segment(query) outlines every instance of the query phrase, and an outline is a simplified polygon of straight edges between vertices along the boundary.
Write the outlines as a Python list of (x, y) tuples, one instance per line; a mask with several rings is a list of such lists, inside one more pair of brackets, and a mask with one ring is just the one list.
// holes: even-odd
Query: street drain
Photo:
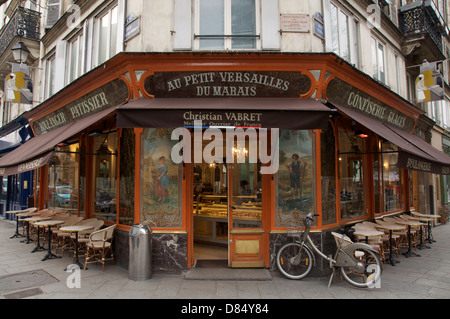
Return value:
[(28, 289), (11, 293), (5, 294), (2, 296), (6, 299), (21, 299), (37, 295), (43, 294), (43, 291), (39, 288), (31, 288), (29, 289)]
[[(54, 277), (44, 270), (40, 269), (41, 270), (37, 270), (3, 276), (0, 277), (0, 295), (6, 295), (15, 292), (27, 291), (31, 288), (33, 288), (49, 284), (58, 282), (59, 280)], [(28, 292), (31, 293), (32, 291)]]

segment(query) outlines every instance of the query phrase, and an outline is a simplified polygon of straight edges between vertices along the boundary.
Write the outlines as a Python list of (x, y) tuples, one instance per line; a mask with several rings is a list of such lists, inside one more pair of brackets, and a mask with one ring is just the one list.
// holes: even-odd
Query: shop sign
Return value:
[(8, 74), (5, 80), (5, 101), (9, 102), (25, 104), (33, 104), (32, 82), (29, 74), (29, 67), (24, 65), (16, 64), (11, 64), (12, 72)]
[(204, 72), (157, 72), (145, 80), (145, 90), (150, 94), (158, 98), (163, 98), (168, 97), (173, 98), (196, 97), (202, 98), (245, 97), (276, 97), (299, 98), (301, 94), (307, 93), (311, 87), (311, 81), (307, 76), (303, 75), (299, 72), (264, 72), (242, 71), (206, 71)]
[(343, 81), (337, 78), (331, 80), (327, 88), (326, 94), (329, 101), (338, 105), (353, 109), (363, 114), (382, 122), (393, 125), (406, 131), (412, 131), (414, 124), (414, 119), (396, 110), (362, 91)]
[(80, 119), (100, 111), (107, 108), (116, 106), (126, 101), (128, 97), (128, 88), (125, 82), (119, 79), (117, 79), (101, 87), (46, 116), (34, 122), (33, 127), (37, 135), (39, 135)]
[(436, 162), (432, 161), (428, 161), (425, 159), (411, 154), (406, 152), (399, 152), (398, 163), (397, 162), (398, 167), (413, 170), (442, 175), (450, 175), (450, 166), (443, 163)]
[(443, 77), (440, 71), (436, 62), (428, 63), (430, 62), (424, 62), (420, 67), (420, 73), (415, 82), (417, 102), (426, 102), (442, 100), (444, 99), (444, 82)]

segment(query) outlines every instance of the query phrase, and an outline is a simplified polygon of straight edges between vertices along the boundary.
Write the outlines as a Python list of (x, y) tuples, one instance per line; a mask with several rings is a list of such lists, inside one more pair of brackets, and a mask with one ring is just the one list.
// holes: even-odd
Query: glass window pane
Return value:
[(172, 162), (171, 157), (172, 148), (179, 142), (171, 140), (171, 136), (173, 129), (163, 128), (147, 128), (142, 136), (141, 167), (141, 199), (142, 203), (141, 222), (146, 221), (152, 221), (156, 227), (181, 227), (182, 223), (181, 208), (181, 165)]
[(110, 23), (110, 15), (108, 14), (106, 15), (100, 19), (99, 41), (98, 53), (99, 51), (99, 63), (101, 63), (105, 62), (108, 58), (108, 47), (109, 49), (108, 43), (109, 39)]
[(71, 82), (78, 77), (77, 71), (78, 69), (78, 59), (79, 55), (78, 48), (79, 40), (77, 39), (70, 43), (70, 60), (69, 79), (69, 83)]
[(379, 80), (384, 83), (385, 83), (385, 75), (384, 56), (384, 48), (382, 44), (378, 44), (378, 51), (377, 49), (378, 57), (379, 76)]
[[(231, 28), (232, 35), (252, 35), (256, 34), (256, 23), (255, 0), (232, 0), (231, 5), (231, 20)], [(245, 48), (247, 49), (256, 48), (256, 38), (232, 38), (232, 48)]]
[[(246, 151), (246, 163), (236, 163), (233, 168), (232, 173), (232, 188), (233, 192), (232, 196), (233, 228), (262, 228), (262, 189), (260, 169), (258, 169), (258, 163), (249, 163), (249, 155)], [(237, 152), (245, 150), (235, 148)]]
[(49, 165), (49, 170), (48, 183), (49, 191), (48, 195), (49, 199), (48, 206), (49, 209), (54, 209), (59, 211), (73, 214), (77, 214), (78, 204), (79, 174), (79, 144), (77, 143), (69, 146), (61, 147), (59, 152), (54, 155)]
[(332, 51), (337, 54), (339, 54), (339, 37), (338, 16), (338, 8), (332, 4), (331, 5), (331, 21), (332, 41)]
[(313, 135), (312, 131), (302, 130), (296, 131), (280, 130), (279, 155), (279, 170), (277, 176), (277, 192), (275, 224), (279, 227), (291, 227), (299, 224), (299, 223), (305, 215), (314, 209), (314, 176)]
[(350, 61), (349, 37), (348, 18), (346, 14), (344, 14), (341, 10), (340, 14), (339, 23), (339, 33), (340, 54), (345, 60)]
[[(200, 35), (224, 35), (224, 13), (225, 15), (224, 6), (224, 0), (199, 0), (200, 6), (200, 15), (199, 19), (200, 23), (200, 27), (199, 29)], [(224, 49), (224, 38), (200, 38), (200, 49)]]
[(93, 207), (93, 217), (114, 222), (116, 221), (116, 191), (117, 187), (116, 183), (117, 179), (117, 133), (115, 132), (107, 135), (107, 139), (105, 136), (95, 137), (93, 143), (93, 151), (95, 155), (93, 157)]
[(377, 45), (376, 40), (372, 38), (371, 48), (372, 54), (372, 64), (373, 78), (378, 80), (379, 79), (378, 72), (377, 52)]
[(390, 212), (402, 208), (404, 202), (403, 195), (404, 193), (401, 179), (400, 170), (397, 165), (398, 159), (398, 147), (392, 144), (388, 143), (383, 143), (382, 149), (383, 153), (382, 159), (383, 171), (383, 181), (385, 212)]
[(352, 132), (340, 131), (339, 134), (339, 165), (340, 187), (341, 219), (349, 219), (364, 216), (364, 168), (363, 157), (361, 152), (364, 151), (362, 139), (356, 138)]
[(111, 14), (111, 24), (110, 45), (110, 52), (109, 57), (110, 57), (114, 56), (117, 52), (117, 44), (118, 36), (117, 32), (118, 28), (118, 7), (116, 7), (112, 9)]

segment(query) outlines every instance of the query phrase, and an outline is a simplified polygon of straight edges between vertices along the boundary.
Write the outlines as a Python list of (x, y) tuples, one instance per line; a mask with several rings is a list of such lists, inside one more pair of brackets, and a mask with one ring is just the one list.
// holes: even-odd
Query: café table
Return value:
[(418, 221), (414, 221), (410, 220), (411, 221), (404, 220), (406, 221), (400, 220), (396, 220), (396, 223), (402, 225), (404, 225), (408, 227), (408, 250), (404, 253), (402, 254), (406, 257), (416, 256), (417, 257), (422, 257), (418, 254), (414, 253), (411, 249), (411, 227), (414, 226), (419, 226), (426, 225)]
[(8, 211), (4, 213), (6, 214), (10, 214), (15, 215), (16, 219), (16, 230), (14, 235), (9, 238), (12, 239), (16, 237), (18, 238), (23, 237), (24, 237), (23, 235), (19, 233), (18, 228), (19, 222), (18, 217), (19, 219), (18, 214), (23, 213), (26, 211), (24, 210), (18, 210), (14, 211)]
[[(52, 219), (52, 217), (48, 217), (36, 216), (38, 217), (33, 217), (27, 218), (23, 221), (27, 221), (29, 223), (35, 223)], [(39, 232), (39, 225), (35, 225), (37, 226), (37, 239), (35, 248), (30, 252), (33, 253), (37, 251), (45, 250), (45, 248), (44, 247), (40, 245)]]
[(76, 255), (75, 261), (75, 263), (81, 270), (84, 266), (79, 262), (78, 247), (78, 236), (79, 232), (86, 231), (93, 229), (95, 227), (88, 225), (72, 225), (74, 226), (69, 226), (61, 227), (59, 230), (63, 232), (75, 233), (75, 257)]
[(35, 213), (37, 212), (28, 212), (26, 213), (21, 213), (17, 214), (18, 217), (23, 219), (19, 219), (20, 221), (25, 222), (26, 222), (27, 226), (27, 232), (26, 239), (20, 242), (22, 242), (29, 244), (31, 241), (29, 235), (29, 229), (30, 223), (27, 219), (37, 214)]
[(384, 232), (376, 231), (378, 230), (366, 229), (368, 230), (362, 229), (357, 229), (359, 230), (354, 230), (356, 231), (352, 234), (358, 236), (362, 236), (366, 237), (366, 243), (368, 243), (369, 237), (374, 237), (384, 235)]
[[(422, 222), (427, 222), (428, 232), (428, 237), (430, 236), (431, 226), (431, 222), (435, 219), (420, 217), (411, 217), (411, 220), (414, 220)], [(420, 240), (419, 249), (428, 248), (426, 249), (431, 249), (431, 247), (427, 246), (423, 241), (423, 228), (424, 227), (420, 226)], [(430, 238), (428, 238), (430, 243), (431, 243)]]
[(382, 224), (384, 225), (378, 224), (376, 227), (380, 229), (384, 229), (389, 230), (389, 258), (386, 260), (391, 263), (392, 266), (395, 266), (396, 263), (400, 263), (400, 261), (393, 258), (392, 250), (393, 244), (392, 239), (393, 231), (396, 231), (405, 229), (405, 226), (394, 224)]
[(48, 227), (48, 251), (47, 253), (42, 260), (43, 261), (48, 260), (46, 259), (62, 258), (59, 256), (54, 255), (51, 251), (51, 227), (54, 226), (63, 224), (66, 221), (58, 220), (48, 220), (46, 221), (40, 221), (35, 223), (34, 225), (40, 227), (38, 226)]
[[(435, 220), (440, 218), (440, 215), (432, 214), (424, 214), (413, 211), (412, 210), (411, 214), (416, 217), (426, 218), (433, 219)], [(427, 239), (428, 243), (433, 244), (431, 243), (436, 242), (435, 240), (431, 238), (432, 236), (431, 232), (432, 232), (431, 222), (429, 220), (428, 225), (428, 237)]]

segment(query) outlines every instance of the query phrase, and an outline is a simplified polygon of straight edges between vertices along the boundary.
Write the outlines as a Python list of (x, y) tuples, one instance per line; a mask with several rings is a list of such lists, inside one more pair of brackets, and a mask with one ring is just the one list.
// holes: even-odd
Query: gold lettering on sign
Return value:
[(105, 106), (109, 103), (104, 92), (102, 92), (81, 102), (72, 107), (70, 107), (70, 111), (73, 118), (74, 119), (75, 119), (93, 111), (97, 109), (103, 108)]

